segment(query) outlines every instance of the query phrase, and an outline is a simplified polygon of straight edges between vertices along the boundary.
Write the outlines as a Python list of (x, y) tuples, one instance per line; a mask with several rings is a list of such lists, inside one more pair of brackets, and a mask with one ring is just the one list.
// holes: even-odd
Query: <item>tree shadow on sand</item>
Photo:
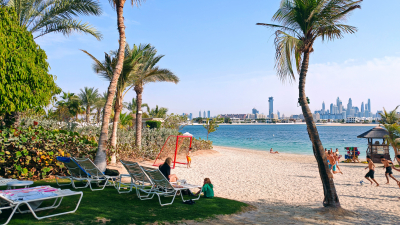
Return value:
[(400, 220), (400, 216), (395, 214), (395, 212), (390, 212), (382, 210), (367, 208), (360, 206), (354, 211), (341, 210), (339, 211), (331, 210), (315, 204), (305, 205), (294, 205), (278, 202), (269, 202), (266, 200), (260, 200), (257, 202), (247, 202), (257, 207), (257, 209), (255, 210), (233, 215), (218, 216), (217, 219), (212, 220), (202, 221), (201, 224), (264, 224), (396, 224)]

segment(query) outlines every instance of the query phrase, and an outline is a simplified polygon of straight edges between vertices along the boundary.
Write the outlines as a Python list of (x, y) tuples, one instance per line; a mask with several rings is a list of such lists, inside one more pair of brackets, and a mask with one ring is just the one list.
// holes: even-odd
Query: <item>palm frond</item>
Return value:
[(300, 69), (301, 59), (301, 53), (300, 49), (304, 43), (302, 41), (282, 31), (278, 30), (276, 33), (275, 43), (276, 53), (275, 57), (276, 59), (275, 67), (277, 70), (278, 75), (283, 82), (287, 79), (290, 81), (295, 80), (295, 76), (293, 70), (293, 55), (296, 65), (297, 71), (301, 70)]

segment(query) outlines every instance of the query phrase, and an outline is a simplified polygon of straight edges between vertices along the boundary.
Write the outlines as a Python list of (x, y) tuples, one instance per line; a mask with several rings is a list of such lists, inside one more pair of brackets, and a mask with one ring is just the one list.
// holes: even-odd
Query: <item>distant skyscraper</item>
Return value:
[(325, 114), (325, 103), (323, 101), (322, 106), (322, 114)]
[(332, 102), (330, 105), (330, 114), (334, 114), (334, 105)]
[(206, 118), (206, 112), (204, 110), (203, 114), (203, 118)]
[(193, 118), (193, 114), (191, 112), (189, 115), (189, 120), (192, 120)]
[(208, 117), (206, 118), (210, 118), (210, 111), (207, 112)]
[(199, 117), (201, 117), (201, 111), (199, 111)]
[(368, 101), (368, 111), (371, 112), (371, 102), (369, 98)]
[(278, 119), (282, 118), (280, 116), (280, 112), (278, 110), (277, 113)]
[(253, 108), (252, 110), (252, 114), (259, 114), (259, 111), (257, 109)]
[(269, 118), (272, 118), (273, 112), (273, 101), (274, 101), (273, 97), (269, 97), (269, 101), (268, 99), (269, 105)]
[(361, 112), (364, 113), (364, 102), (362, 102), (361, 105)]
[(351, 110), (353, 106), (352, 105), (352, 101), (350, 97), (347, 105), (347, 116), (354, 116), (351, 114)]

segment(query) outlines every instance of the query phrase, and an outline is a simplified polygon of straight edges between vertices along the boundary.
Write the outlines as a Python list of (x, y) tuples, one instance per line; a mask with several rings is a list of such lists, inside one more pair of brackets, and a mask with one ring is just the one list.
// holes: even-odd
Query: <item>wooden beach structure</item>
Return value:
[[(376, 163), (380, 163), (381, 161), (380, 159), (382, 155), (383, 156), (390, 161), (389, 146), (385, 140), (385, 136), (389, 134), (384, 128), (377, 126), (357, 136), (357, 138), (366, 138), (368, 141), (367, 156), (370, 156), (373, 162)], [(382, 140), (382, 142), (379, 141)]]

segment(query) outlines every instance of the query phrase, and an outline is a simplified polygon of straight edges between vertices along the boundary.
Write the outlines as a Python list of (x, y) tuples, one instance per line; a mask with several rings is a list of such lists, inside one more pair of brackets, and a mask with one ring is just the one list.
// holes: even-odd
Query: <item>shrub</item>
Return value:
[(96, 138), (82, 135), (76, 132), (72, 132), (63, 130), (48, 130), (41, 126), (28, 126), (30, 127), (17, 129), (7, 128), (0, 130), (0, 176), (11, 178), (36, 179), (44, 178), (50, 175), (60, 174), (61, 175), (66, 173), (66, 169), (56, 159), (57, 156), (66, 156), (94, 158), (97, 148)]
[(160, 128), (161, 126), (161, 121), (149, 120), (150, 121), (146, 121), (146, 127), (151, 128), (149, 129)]

